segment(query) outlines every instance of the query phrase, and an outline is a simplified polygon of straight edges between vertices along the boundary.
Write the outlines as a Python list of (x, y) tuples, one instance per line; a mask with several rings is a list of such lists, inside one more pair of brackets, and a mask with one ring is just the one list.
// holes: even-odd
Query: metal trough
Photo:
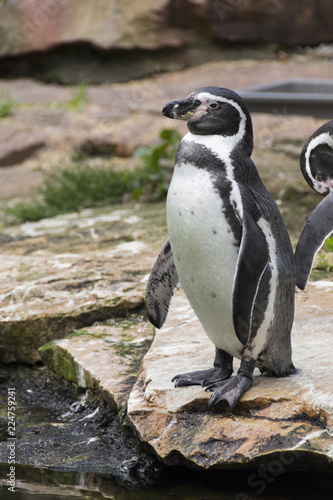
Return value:
[(251, 112), (257, 112), (279, 114), (287, 115), (291, 114), (306, 115), (311, 115), (320, 118), (329, 118), (333, 119), (333, 80), (301, 79), (291, 78), (275, 81), (270, 83), (239, 89), (237, 92), (242, 96)]

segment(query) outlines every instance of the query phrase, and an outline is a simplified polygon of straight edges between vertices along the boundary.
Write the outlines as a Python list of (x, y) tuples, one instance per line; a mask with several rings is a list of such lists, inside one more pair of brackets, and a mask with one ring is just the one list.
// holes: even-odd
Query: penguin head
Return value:
[(203, 87), (196, 90), (189, 95), (187, 99), (177, 101), (173, 101), (165, 105), (162, 112), (166, 117), (179, 119), (187, 121), (187, 125), (191, 133), (202, 135), (220, 135), (226, 137), (237, 137), (238, 142), (245, 142), (252, 152), (253, 145), (253, 138), (251, 117), (244, 102), (236, 92), (228, 89), (216, 87)]
[(318, 193), (325, 196), (333, 190), (333, 119), (320, 127), (306, 142), (302, 150), (300, 157), (300, 165), (302, 173), (309, 186)]

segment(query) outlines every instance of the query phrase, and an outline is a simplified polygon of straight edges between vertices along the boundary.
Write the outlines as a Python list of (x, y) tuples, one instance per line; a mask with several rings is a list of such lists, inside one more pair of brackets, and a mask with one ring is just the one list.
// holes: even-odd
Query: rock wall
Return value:
[(333, 12), (333, 4), (324, 0), (295, 0), (291, 2), (285, 0), (170, 0), (169, 5), (170, 12), (169, 23), (184, 29), (193, 28), (202, 35), (212, 39), (231, 42), (272, 42), (289, 45), (314, 45), (324, 42), (333, 42), (333, 36), (330, 23)]
[(77, 0), (8, 0), (0, 3), (0, 56), (7, 56), (45, 50), (64, 44), (79, 42), (88, 42), (102, 49), (157, 49), (184, 45), (188, 42), (196, 43), (200, 39), (209, 39), (232, 42), (274, 42), (290, 45), (316, 44), (333, 41), (333, 33), (330, 22), (333, 14), (333, 4), (324, 0), (296, 0), (292, 3), (285, 0), (176, 0), (125, 0), (121, 2), (114, 0), (95, 0), (95, 2), (84, 2)]
[(132, 0), (124, 0), (120, 2), (113, 0), (97, 0), (93, 2), (83, 2), (79, 0), (50, 0), (46, 2), (42, 0), (10, 0), (0, 5), (0, 55), (13, 55), (35, 51), (45, 50), (58, 45), (77, 42), (90, 42), (102, 49), (132, 49), (136, 48), (145, 49), (154, 49), (179, 43), (176, 33), (169, 37), (167, 26), (163, 31), (159, 30), (161, 23), (160, 12), (166, 2), (162, 0), (143, 0), (139, 2)]
[[(209, 28), (209, 35), (223, 41), (240, 42), (274, 42), (289, 45), (311, 45), (333, 41), (333, 34), (330, 24), (333, 13), (333, 3), (322, 0), (295, 0), (291, 2), (287, 0), (207, 0), (203, 0), (205, 17)], [(190, 0), (195, 4), (195, 0)]]

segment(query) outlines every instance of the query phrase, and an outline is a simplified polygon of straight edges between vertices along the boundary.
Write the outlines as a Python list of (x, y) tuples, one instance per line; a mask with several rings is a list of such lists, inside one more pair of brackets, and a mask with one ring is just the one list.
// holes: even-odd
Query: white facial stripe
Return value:
[(198, 100), (214, 101), (227, 103), (234, 107), (238, 112), (241, 118), (239, 129), (237, 133), (233, 137), (235, 141), (234, 144), (235, 144), (243, 138), (245, 134), (246, 120), (246, 116), (239, 104), (233, 100), (227, 98), (214, 95), (207, 92), (202, 92), (196, 96)]
[(326, 132), (319, 135), (310, 141), (305, 154), (305, 167), (306, 171), (314, 186), (317, 191), (321, 193), (326, 192), (326, 189), (322, 187), (321, 183), (314, 178), (311, 171), (310, 164), (310, 156), (312, 151), (320, 144), (326, 144), (333, 148), (333, 137), (327, 132)]

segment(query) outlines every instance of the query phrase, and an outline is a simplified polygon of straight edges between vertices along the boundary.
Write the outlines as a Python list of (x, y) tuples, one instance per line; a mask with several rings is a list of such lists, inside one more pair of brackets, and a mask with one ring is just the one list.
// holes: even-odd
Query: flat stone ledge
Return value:
[(153, 328), (148, 322), (135, 320), (130, 317), (114, 325), (97, 325), (77, 331), (63, 339), (53, 341), (40, 348), (40, 354), (45, 364), (63, 378), (74, 383), (83, 390), (89, 388), (100, 392), (101, 398), (113, 402), (118, 412), (126, 404), (129, 393), (136, 379), (138, 368), (142, 358), (149, 348), (153, 338)]
[(84, 328), (116, 316), (125, 315), (134, 310), (144, 308), (146, 280), (160, 245), (159, 235), (164, 235), (164, 204), (151, 207), (125, 206), (103, 207), (99, 209), (90, 209), (6, 228), (2, 235), (0, 271), (0, 362), (7, 363), (17, 362), (31, 364), (40, 361), (39, 347), (53, 340), (62, 338), (75, 329)]
[(333, 370), (331, 358), (333, 312), (331, 306), (333, 299), (333, 288), (331, 283), (309, 284), (306, 292), (297, 294), (296, 317), (292, 335), (293, 341), (293, 360), (299, 371), (296, 375), (284, 378), (262, 377), (256, 369), (253, 387), (245, 394), (232, 414), (223, 401), (215, 411), (209, 411), (207, 405), (210, 394), (200, 387), (174, 388), (171, 378), (178, 373), (211, 367), (214, 355), (214, 348), (204, 333), (182, 292), (176, 292), (166, 324), (157, 334), (151, 348), (143, 360), (139, 377), (130, 395), (128, 403), (128, 415), (130, 423), (141, 441), (147, 445), (166, 465), (184, 464), (201, 469), (237, 467), (253, 467), (276, 456), (282, 458), (295, 469), (304, 469), (316, 467), (333, 469)]

